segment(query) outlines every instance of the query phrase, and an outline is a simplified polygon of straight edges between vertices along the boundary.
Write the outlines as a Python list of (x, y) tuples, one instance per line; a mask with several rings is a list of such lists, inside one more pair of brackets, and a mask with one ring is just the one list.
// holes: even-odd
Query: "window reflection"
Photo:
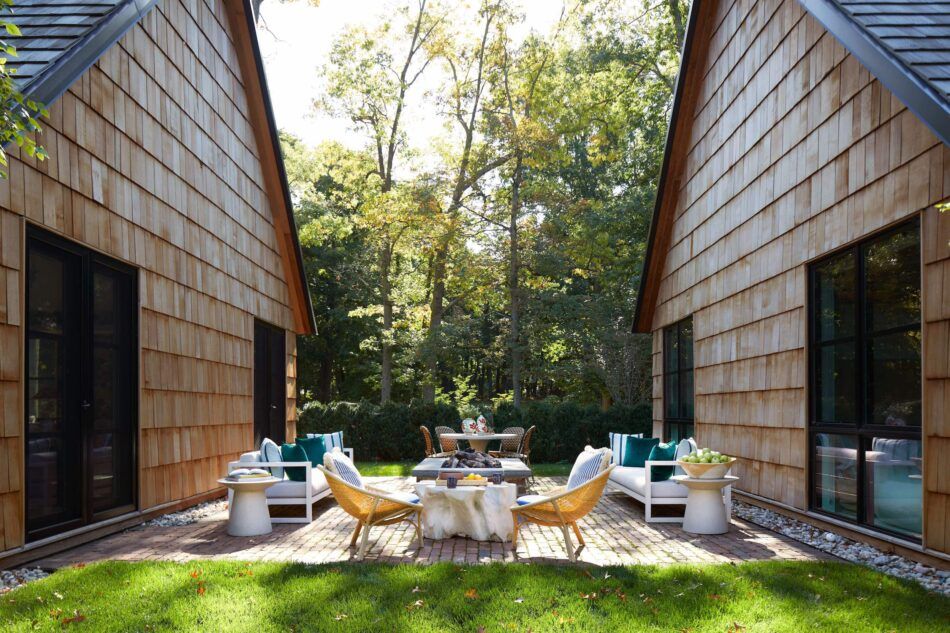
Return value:
[(865, 453), (866, 503), (869, 522), (878, 527), (917, 538), (921, 536), (922, 522), (921, 508), (922, 502), (921, 442), (917, 440), (874, 437)]

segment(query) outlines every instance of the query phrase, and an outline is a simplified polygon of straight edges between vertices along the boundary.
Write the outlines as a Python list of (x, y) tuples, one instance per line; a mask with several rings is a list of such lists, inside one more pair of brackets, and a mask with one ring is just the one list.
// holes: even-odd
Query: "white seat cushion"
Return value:
[(519, 505), (528, 505), (528, 504), (547, 499), (546, 495), (533, 494), (531, 495), (524, 495), (517, 498), (516, 503)]
[[(306, 493), (306, 482), (293, 481), (286, 479), (267, 488), (265, 493), (268, 498), (292, 498), (301, 499), (305, 497)], [(311, 480), (312, 495), (317, 495), (328, 489), (329, 486), (323, 473), (316, 469), (311, 470), (312, 482)]]
[(416, 494), (408, 492), (400, 491), (384, 491), (384, 495), (385, 494), (396, 499), (410, 503), (419, 503), (420, 499)]
[[(645, 476), (645, 468), (635, 467), (627, 467), (617, 466), (610, 475), (609, 480), (633, 491), (642, 496), (646, 497)], [(688, 492), (686, 488), (672, 480), (651, 482), (651, 497), (658, 498), (685, 498)]]

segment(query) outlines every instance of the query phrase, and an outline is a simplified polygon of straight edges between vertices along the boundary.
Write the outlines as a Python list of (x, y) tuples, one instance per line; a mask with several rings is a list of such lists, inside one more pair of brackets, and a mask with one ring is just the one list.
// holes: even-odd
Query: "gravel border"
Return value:
[(770, 510), (738, 501), (733, 499), (733, 511), (736, 516), (848, 561), (867, 566), (889, 575), (917, 582), (927, 589), (950, 597), (950, 571), (940, 570), (894, 554), (888, 554), (868, 544), (852, 540), (839, 534), (823, 530), (804, 522)]
[(33, 568), (24, 568), (0, 571), (0, 595), (2, 595), (19, 588), (32, 581), (39, 580), (48, 576), (50, 574), (38, 567)]
[(150, 527), (176, 527), (189, 525), (223, 512), (227, 511), (227, 497), (205, 502), (180, 511), (159, 516), (131, 529), (140, 529)]

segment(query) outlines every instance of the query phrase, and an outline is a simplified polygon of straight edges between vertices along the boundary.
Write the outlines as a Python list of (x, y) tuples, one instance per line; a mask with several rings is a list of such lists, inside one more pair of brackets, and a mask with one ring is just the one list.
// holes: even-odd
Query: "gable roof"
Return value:
[[(950, 0), (799, 0), (800, 4), (816, 19), (883, 84), (928, 126), (945, 144), (950, 145)], [(699, 62), (705, 54), (712, 25), (710, 21), (712, 1), (693, 0), (676, 87), (666, 146), (641, 277), (634, 318), (633, 331), (650, 332), (659, 289), (659, 282), (668, 248), (680, 173), (687, 143), (679, 140), (686, 137), (702, 72)]]
[(71, 0), (16, 0), (10, 19), (20, 28), (22, 36), (10, 39), (17, 49), (17, 56), (8, 59), (8, 66), (16, 70), (16, 81), (23, 92), (46, 105), (52, 103), (86, 70), (107, 50), (151, 9), (157, 0), (96, 0), (89, 2), (77, 3)]
[[(17, 82), (24, 94), (49, 106), (153, 7), (158, 0), (93, 0), (87, 3), (76, 0), (15, 0), (11, 20), (20, 28), (22, 36), (9, 39), (17, 47), (18, 57), (8, 59), (8, 66), (17, 69)], [(316, 332), (316, 327), (293, 212), (293, 208), (279, 143), (278, 131), (272, 109), (249, 0), (229, 0), (225, 4), (232, 30), (250, 112), (251, 124), (260, 155), (264, 189), (274, 213), (274, 222), (288, 286), (296, 331), (303, 334)]]
[(866, 0), (799, 0), (804, 8), (814, 17), (879, 80), (912, 111), (946, 144), (950, 145), (950, 0), (892, 0), (883, 2)]

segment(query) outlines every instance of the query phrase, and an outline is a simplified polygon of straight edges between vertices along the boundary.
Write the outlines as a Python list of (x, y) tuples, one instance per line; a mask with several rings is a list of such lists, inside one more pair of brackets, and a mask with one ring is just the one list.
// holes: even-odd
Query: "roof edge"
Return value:
[(903, 102), (946, 145), (950, 145), (950, 104), (936, 91), (909, 68), (885, 45), (874, 35), (859, 25), (833, 0), (799, 0), (800, 4), (817, 20), (852, 54), (860, 61), (865, 68)]
[(699, 10), (702, 0), (692, 0), (686, 29), (672, 108), (668, 126), (664, 154), (657, 189), (657, 193), (649, 231), (647, 246), (642, 267), (633, 323), (633, 332), (646, 333), (651, 331), (650, 323), (642, 324), (644, 298), (647, 294), (647, 281), (650, 269), (650, 262), (654, 255), (656, 236), (660, 213), (664, 200), (664, 193), (669, 177), (672, 150), (676, 139), (676, 125), (684, 97), (687, 72), (695, 38), (694, 36), (699, 20)]
[(158, 0), (126, 0), (83, 37), (72, 45), (69, 50), (24, 86), (22, 92), (45, 106), (49, 106), (55, 101), (87, 70), (129, 30), (143, 18), (156, 4)]
[(301, 286), (301, 293), (304, 301), (305, 319), (303, 334), (316, 333), (317, 329), (309, 287), (303, 263), (303, 258), (294, 213), (294, 207), (288, 183), (279, 137), (258, 40), (251, 0), (242, 0), (243, 11), (253, 59), (257, 72), (264, 113), (266, 120), (279, 182), (293, 249), (292, 255), (295, 260), (297, 272)]

